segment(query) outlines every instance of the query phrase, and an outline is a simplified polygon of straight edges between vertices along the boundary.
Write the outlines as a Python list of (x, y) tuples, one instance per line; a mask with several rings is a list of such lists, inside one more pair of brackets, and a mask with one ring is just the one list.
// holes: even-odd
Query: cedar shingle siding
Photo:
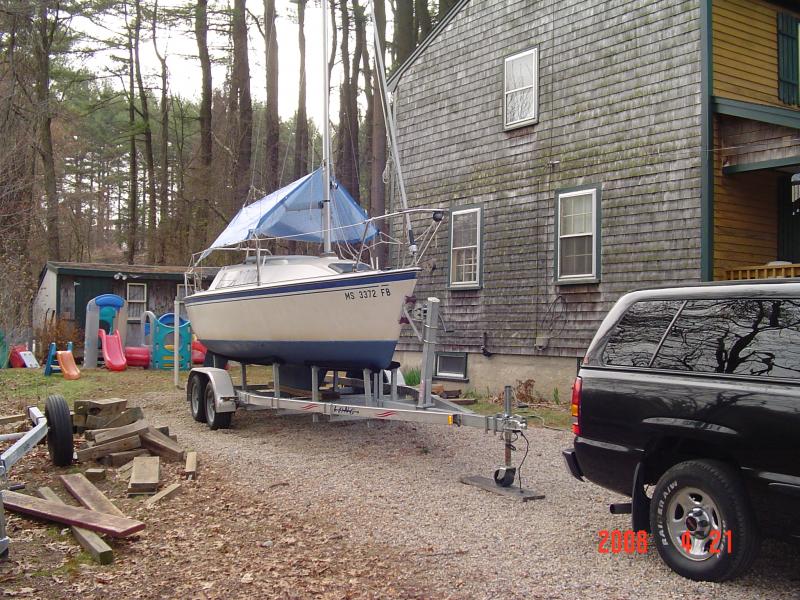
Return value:
[[(471, 0), (401, 74), (394, 95), (401, 158), (412, 205), (456, 207), (478, 204), (483, 207), (483, 288), (466, 291), (448, 289), (448, 241), (445, 227), (427, 256), (416, 295), (441, 297), (447, 327), (442, 350), (478, 351), (486, 330), (489, 350), (496, 353), (571, 356), (582, 354), (604, 314), (623, 292), (644, 286), (697, 281), (700, 277), (700, 18), (698, 1), (637, 0), (621, 3), (581, 0), (539, 2), (527, 0)], [(557, 189), (599, 185), (602, 203), (600, 284), (555, 285), (554, 215)], [(508, 56), (535, 47), (539, 49), (539, 123), (505, 132), (503, 126), (503, 61)], [(553, 333), (546, 350), (534, 350), (536, 333)], [(402, 338), (400, 350), (419, 350), (415, 337)]]

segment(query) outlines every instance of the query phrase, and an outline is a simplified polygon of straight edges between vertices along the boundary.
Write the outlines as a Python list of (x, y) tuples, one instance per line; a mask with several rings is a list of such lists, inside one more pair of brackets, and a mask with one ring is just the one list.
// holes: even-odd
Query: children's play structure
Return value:
[(108, 370), (121, 371), (127, 369), (127, 364), (123, 350), (127, 326), (127, 302), (119, 296), (114, 294), (104, 294), (94, 298), (88, 302), (86, 312), (84, 356), (83, 368), (96, 368), (98, 364), (98, 337), (100, 342), (100, 348), (105, 366)]
[(54, 373), (61, 373), (66, 380), (75, 380), (80, 378), (80, 371), (77, 367), (73, 354), (73, 342), (68, 342), (66, 351), (58, 351), (56, 343), (52, 342), (49, 347), (49, 349), (44, 370), (44, 375), (49, 376)]
[[(127, 322), (127, 302), (119, 296), (112, 294), (104, 294), (93, 299), (87, 304), (86, 317), (86, 332), (84, 356), (84, 368), (97, 368), (99, 360), (98, 345), (106, 368), (113, 371), (123, 371), (129, 366), (167, 370), (174, 368), (174, 356), (175, 320), (173, 313), (167, 313), (158, 317), (151, 311), (145, 311), (141, 318), (143, 340), (140, 346), (125, 346)], [(179, 357), (179, 369), (190, 370), (193, 359), (202, 363), (205, 357), (205, 348), (198, 342), (193, 343), (190, 323), (185, 319), (178, 317)]]
[(0, 330), (0, 369), (4, 368), (8, 365), (9, 357), (9, 348), (5, 338), (4, 332)]

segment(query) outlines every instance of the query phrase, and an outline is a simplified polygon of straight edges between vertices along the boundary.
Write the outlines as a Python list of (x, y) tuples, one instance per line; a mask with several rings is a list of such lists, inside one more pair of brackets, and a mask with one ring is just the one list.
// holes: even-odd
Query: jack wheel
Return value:
[(231, 427), (232, 412), (227, 412), (221, 413), (216, 411), (215, 406), (215, 395), (213, 387), (210, 383), (206, 385), (205, 394), (205, 406), (206, 422), (211, 430), (222, 429), (227, 429)]
[(69, 407), (62, 395), (49, 395), (45, 403), (45, 415), (48, 427), (47, 444), (50, 457), (54, 465), (61, 467), (71, 465), (73, 456), (73, 430)]
[(187, 397), (192, 417), (195, 421), (202, 423), (206, 423), (205, 390), (206, 380), (203, 376), (196, 374), (192, 374), (187, 385)]
[(501, 487), (510, 487), (514, 482), (516, 475), (516, 468), (510, 468), (500, 467), (494, 473), (494, 480), (495, 484)]

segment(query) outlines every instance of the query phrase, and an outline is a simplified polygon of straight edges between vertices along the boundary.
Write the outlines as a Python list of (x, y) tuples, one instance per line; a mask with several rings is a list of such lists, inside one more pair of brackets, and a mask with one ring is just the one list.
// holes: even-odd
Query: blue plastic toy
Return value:
[[(174, 341), (175, 319), (173, 313), (166, 313), (153, 323), (153, 329), (150, 334), (152, 342), (151, 363), (151, 368), (155, 369), (168, 370), (174, 368)], [(179, 317), (178, 328), (180, 340), (179, 353), (179, 370), (187, 370), (191, 369), (191, 342), (192, 336), (190, 324), (187, 320)]]
[[(60, 374), (62, 371), (60, 366), (57, 361), (57, 346), (55, 342), (51, 342), (48, 353), (44, 370), (44, 375), (49, 376), (53, 374)], [(67, 342), (67, 352), (73, 352), (73, 342)]]

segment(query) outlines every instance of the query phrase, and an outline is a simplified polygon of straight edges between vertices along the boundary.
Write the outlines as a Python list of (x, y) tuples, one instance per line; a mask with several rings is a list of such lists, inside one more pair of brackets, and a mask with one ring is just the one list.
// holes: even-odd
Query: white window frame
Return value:
[[(133, 304), (143, 304), (143, 313), (147, 310), (148, 292), (148, 287), (147, 283), (129, 282), (126, 285), (126, 301), (128, 305), (128, 314), (131, 315), (130, 306)], [(130, 300), (130, 291), (132, 287), (144, 287), (144, 300)], [(139, 316), (130, 316), (128, 320), (131, 321), (139, 321), (141, 317)]]
[[(564, 191), (557, 193), (556, 214), (556, 252), (557, 256), (556, 271), (556, 280), (558, 284), (581, 283), (593, 283), (599, 281), (599, 218), (598, 207), (599, 187), (594, 186)], [(561, 235), (561, 221), (562, 199), (577, 196), (584, 196), (590, 193), (592, 198), (591, 204), (592, 208), (591, 223), (592, 248), (591, 273), (561, 276), (562, 259), (561, 254), (562, 247), (561, 240), (566, 238), (577, 237), (587, 237), (588, 233)]]
[[(508, 57), (504, 61), (503, 84), (504, 91), (503, 96), (503, 121), (505, 130), (510, 130), (536, 123), (538, 122), (539, 61), (538, 58), (538, 46)], [(507, 80), (508, 66), (510, 62), (520, 59), (530, 54), (533, 64), (533, 80), (531, 85), (511, 90), (507, 89)], [(509, 122), (507, 112), (509, 94), (530, 88), (533, 90), (533, 115), (525, 119), (513, 122)]]
[[(455, 289), (475, 289), (480, 288), (482, 280), (482, 207), (469, 207), (451, 211), (450, 235), (449, 244), (449, 265), (448, 280), (450, 288)], [(470, 248), (473, 246), (461, 246), (454, 248), (453, 244), (455, 220), (457, 216), (476, 212), (477, 216), (476, 223), (476, 279), (471, 281), (455, 282), (453, 279), (454, 268), (453, 270), (454, 250)]]

